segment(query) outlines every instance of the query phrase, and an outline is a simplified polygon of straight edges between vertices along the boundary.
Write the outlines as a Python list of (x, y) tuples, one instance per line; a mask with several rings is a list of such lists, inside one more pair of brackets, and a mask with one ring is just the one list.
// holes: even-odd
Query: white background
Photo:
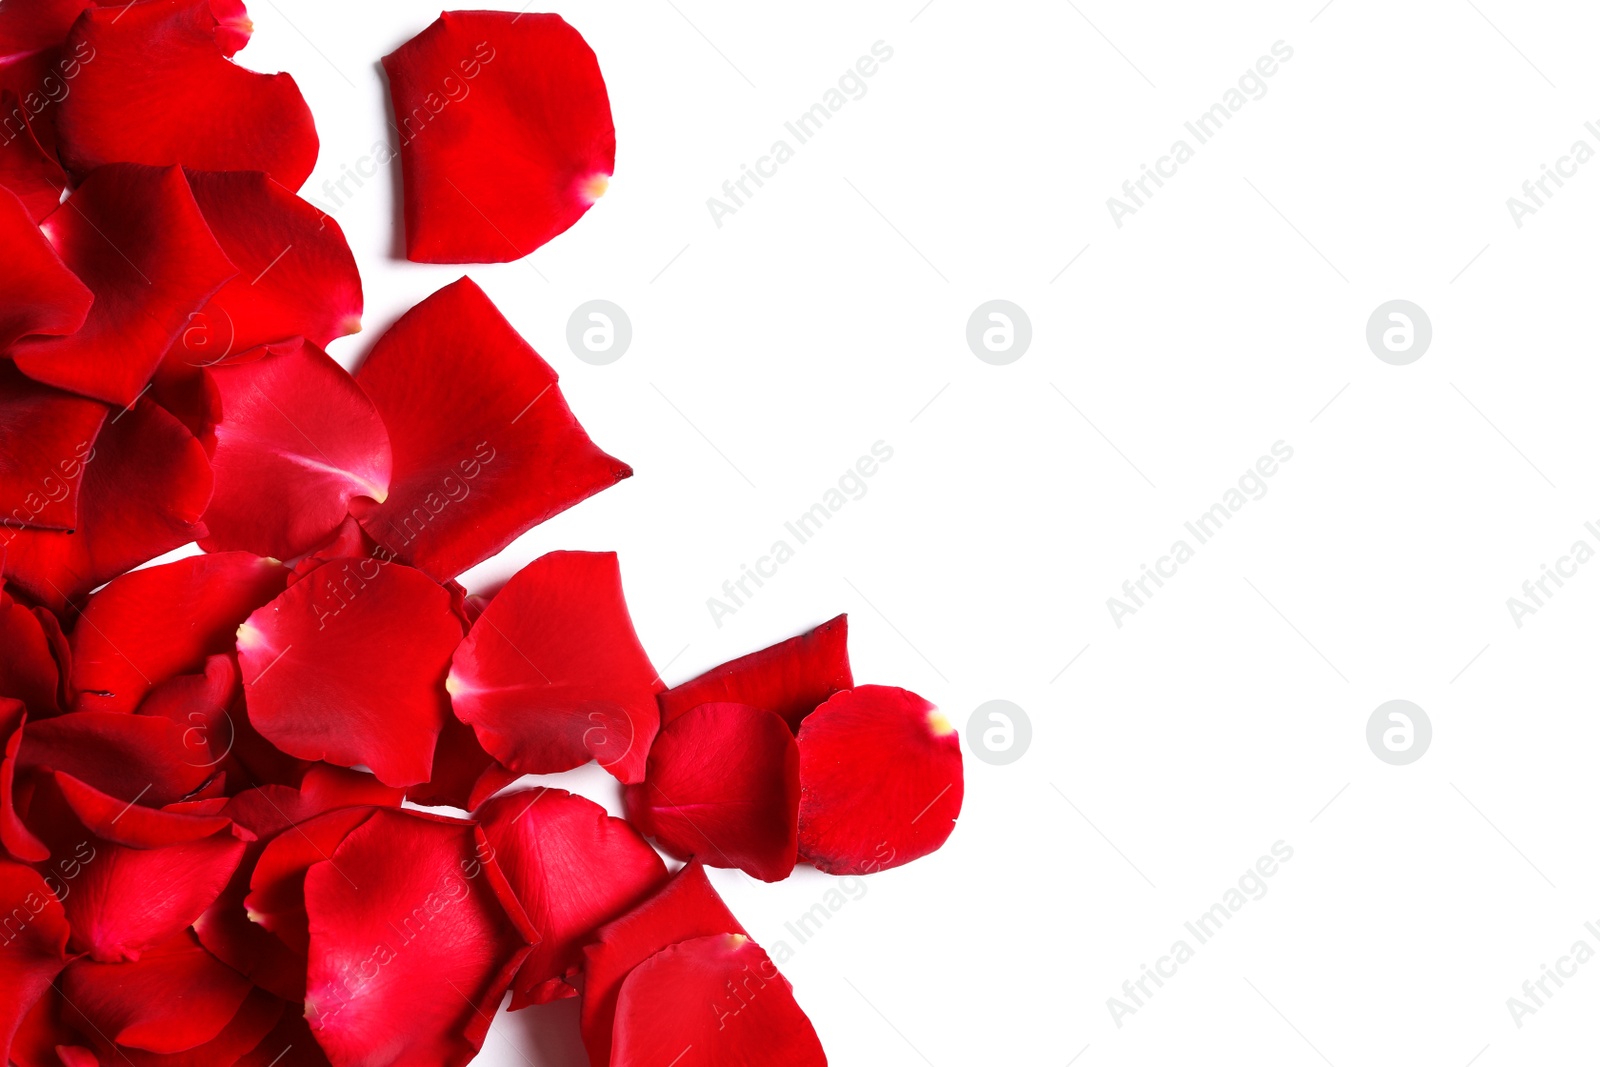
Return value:
[[(1600, 962), (1588, 964), (1518, 1029), (1505, 1003), (1599, 921), (1593, 656), (1600, 564), (1589, 565), (1518, 629), (1504, 603), (1600, 519), (1593, 308), (1600, 160), (1587, 166), (1518, 229), (1505, 202), (1600, 119), (1599, 14), (1587, 4), (1502, 1), (978, 4), (951, 0), (773, 5), (684, 0), (574, 1), (558, 9), (596, 49), (611, 92), (620, 149), (611, 192), (574, 228), (524, 261), (468, 271), (560, 373), (570, 403), (601, 446), (634, 465), (637, 476), (537, 529), (465, 580), (481, 586), (551, 548), (617, 549), (642, 640), (670, 683), (848, 610), (857, 680), (907, 686), (938, 702), (961, 727), (985, 699), (1015, 700), (1033, 719), (1032, 748), (1009, 767), (967, 759), (967, 807), (946, 849), (876, 877), (804, 946), (785, 930), (833, 885), (806, 869), (774, 887), (715, 871), (715, 882), (758, 941), (796, 950), (784, 968), (836, 1065), (1249, 1063), (1279, 1065), (1572, 1063), (1592, 1054)], [(255, 0), (247, 66), (293, 72), (317, 116), (322, 160), (303, 193), (336, 210), (366, 281), (367, 330), (332, 349), (349, 366), (405, 309), (463, 272), (397, 260), (396, 165), (335, 206), (322, 186), (388, 139), (381, 57), (432, 21), (438, 1)], [(1119, 629), (1105, 603), (1281, 439), (1295, 454), (1227, 527)], [(717, 627), (705, 605), (880, 439), (895, 457), (756, 597)], [(1294, 58), (1120, 230), (1105, 201), (1160, 155), (1280, 39)], [(1120, 1029), (1105, 1002), (1158, 957), (1280, 839), (1294, 858)], [(760, 155), (879, 40), (894, 57), (720, 229), (705, 202)], [(570, 1003), (499, 1020), (482, 1059), (490, 1065), (579, 1063)], [(1365, 745), (1367, 716), (1393, 697), (1417, 701), (1434, 723), (1432, 748), (1410, 767), (1382, 764)], [(992, 297), (1016, 301), (1032, 318), (1033, 346), (1009, 367), (980, 363), (964, 342), (967, 316)], [(635, 339), (617, 364), (589, 367), (565, 347), (566, 318), (593, 297), (625, 307)], [(1410, 367), (1380, 363), (1363, 337), (1372, 309), (1401, 297), (1432, 317), (1433, 346)], [(560, 780), (614, 806), (614, 785), (593, 769)]]

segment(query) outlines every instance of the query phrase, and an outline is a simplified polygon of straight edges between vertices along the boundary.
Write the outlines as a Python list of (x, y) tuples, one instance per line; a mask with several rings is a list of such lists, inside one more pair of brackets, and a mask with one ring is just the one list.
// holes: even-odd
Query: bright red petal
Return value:
[(305, 902), (305, 875), (312, 865), (329, 858), (348, 835), (372, 816), (374, 808), (354, 807), (329, 811), (299, 824), (275, 837), (262, 851), (250, 876), (250, 890), (243, 902), (251, 921), (276, 936), (287, 948), (304, 958), (309, 948), (309, 933)]
[(384, 504), (352, 503), (364, 528), (388, 553), (445, 581), (493, 555), (530, 528), (632, 474), (631, 469), (598, 449), (572, 415), (556, 384), (558, 376), (516, 332), (473, 281), (462, 278), (411, 309), (379, 340), (356, 376), (389, 427), (394, 455), (394, 479)]
[(762, 949), (741, 934), (724, 933), (683, 942), (665, 949), (640, 965), (625, 979), (618, 998), (611, 1067), (645, 1067), (673, 1063), (680, 1067), (826, 1067), (826, 1057), (812, 1025), (794, 999), (790, 985)]
[(428, 781), (437, 738), (450, 711), (443, 681), (463, 632), (447, 592), (425, 574), (402, 565), (369, 560), (332, 561), (297, 582), (238, 629), (238, 649), (250, 720), (263, 736), (291, 755), (348, 766), (365, 765), (384, 783), (400, 787)]
[(0, 914), (6, 915), (4, 947), (0, 949), (0, 1062), (8, 1062), (12, 1042), (23, 1019), (67, 963), (66, 947), (69, 933), (67, 917), (48, 884), (37, 872), (23, 865), (0, 861)]
[(599, 926), (637, 905), (666, 881), (667, 873), (658, 855), (625, 821), (608, 816), (600, 805), (558, 789), (537, 788), (499, 796), (488, 802), (476, 816), (513, 891), (541, 938), (517, 975), (511, 1009), (576, 995), (575, 982), (585, 944)]
[(94, 52), (61, 105), (58, 121), (63, 162), (79, 175), (107, 163), (122, 161), (160, 166), (180, 164), (194, 169), (264, 171), (292, 190), (300, 188), (316, 162), (318, 143), (312, 116), (293, 79), (287, 74), (263, 75), (228, 62), (216, 37), (218, 21), (210, 0), (158, 0), (90, 11), (75, 24), (65, 47), (88, 46)]
[(804, 717), (835, 693), (854, 686), (847, 649), (847, 616), (840, 615), (810, 631), (751, 654), (730, 661), (661, 694), (659, 700), (664, 724), (704, 703), (723, 702), (746, 704), (776, 713), (796, 731)]
[(192, 749), (186, 742), (188, 726), (160, 716), (128, 715), (106, 712), (83, 712), (30, 722), (25, 731), (18, 758), (19, 768), (63, 771), (122, 801), (162, 806), (188, 797), (214, 774), (207, 751)]
[(520, 570), (494, 598), (455, 653), (447, 685), (456, 715), (474, 728), (483, 747), (507, 767), (520, 773), (555, 773), (595, 759), (622, 782), (639, 781), (660, 720), (654, 699), (661, 686), (628, 616), (615, 553), (555, 552), (539, 558)]
[(233, 651), (237, 627), (256, 609), (283, 591), (289, 571), (276, 561), (242, 553), (220, 553), (187, 558), (119, 576), (91, 598), (72, 634), (72, 683), (79, 692), (77, 710), (133, 712), (156, 683), (181, 674), (194, 674), (204, 669), (208, 656)]
[(502, 262), (521, 258), (566, 230), (602, 195), (614, 167), (615, 135), (606, 88), (595, 55), (579, 33), (557, 15), (482, 11), (446, 12), (427, 29), (384, 59), (400, 135), (407, 255), (412, 261), (442, 263)]
[(932, 704), (905, 689), (868, 684), (836, 695), (805, 720), (799, 734), (801, 797), (799, 823), (801, 857), (825, 872), (842, 875), (867, 874), (905, 864), (938, 849), (951, 834), (962, 805), (964, 785), (960, 744), (954, 730)]
[(90, 453), (108, 412), (103, 404), (35, 383), (10, 366), (0, 361), (0, 524), (66, 530), (76, 526), (78, 498), (84, 469), (83, 458)]
[(305, 1012), (314, 1034), (335, 1067), (388, 1067), (407, 1063), (463, 1067), (482, 1045), (492, 1015), (526, 952), (525, 938), (505, 912), (490, 877), (498, 872), (478, 854), (480, 838), (471, 823), (407, 812), (379, 811), (348, 837), (330, 859), (312, 866), (304, 881), (311, 936)]
[(744, 930), (709, 883), (701, 863), (692, 862), (683, 868), (655, 895), (625, 915), (600, 928), (593, 943), (585, 948), (584, 991), (581, 1015), (582, 1037), (593, 1067), (607, 1067), (611, 1062), (613, 1024), (619, 992), (625, 978), (639, 965), (663, 949), (689, 939), (725, 933), (744, 934)]
[(745, 705), (723, 703), (702, 705), (666, 725), (652, 747), (644, 782), (625, 788), (627, 816), (643, 833), (656, 839), (668, 852), (683, 859), (696, 858), (713, 867), (737, 867), (766, 882), (788, 877), (796, 862), (796, 820), (800, 796), (799, 751), (786, 723), (774, 713)]
[[(68, 1002), (63, 1011), (64, 1018), (78, 1026), (98, 1059), (68, 1060), (63, 1056), (64, 1067), (157, 1067), (214, 1067), (234, 1064), (258, 1046), (275, 1028), (284, 1015), (295, 1010), (282, 1001), (258, 989), (248, 995), (239, 1010), (217, 1036), (201, 1045), (174, 1054), (158, 1054), (127, 1046), (115, 1045), (95, 1031), (89, 1020)], [(85, 1048), (81, 1055), (91, 1055)]]
[(432, 775), (429, 782), (407, 790), (407, 798), (415, 803), (428, 806), (448, 805), (472, 812), (498, 791), (521, 777), (519, 773), (506, 768), (482, 748), (472, 727), (452, 715), (446, 721), (436, 748)]
[(77, 47), (69, 51), (62, 47), (69, 32), (81, 12), (93, 6), (93, 0), (10, 0), (0, 5), (0, 89), (14, 94), (19, 100), (5, 110), (10, 121), (31, 123), (45, 147), (54, 148), (57, 103), (71, 93), (72, 85), (92, 53)]
[(216, 489), (204, 519), (210, 535), (201, 545), (208, 550), (240, 549), (287, 560), (311, 549), (335, 532), (347, 515), (351, 499), (359, 495), (380, 501), (386, 498), (392, 463), (387, 431), (372, 404), (353, 377), (313, 344), (303, 343), (291, 351), (232, 366), (217, 366), (206, 372), (222, 406), (211, 457)]
[(0, 118), (4, 131), (0, 144), (0, 184), (16, 195), (34, 223), (41, 221), (57, 208), (68, 185), (67, 176), (54, 155), (43, 147), (34, 132), (26, 112), (15, 93), (0, 90)]
[(170, 1054), (192, 1048), (215, 1038), (235, 1016), (251, 990), (250, 982), (203, 949), (188, 931), (149, 949), (134, 963), (101, 963), (82, 959), (68, 968), (61, 981), (65, 997), (92, 1025), (93, 1029), (115, 1043), (157, 1053)]
[(10, 354), (11, 346), (20, 338), (31, 335), (67, 336), (82, 327), (95, 300), (88, 287), (63, 261), (44, 233), (40, 231), (21, 200), (9, 190), (0, 189), (0, 240), (8, 253), (0, 264), (0, 288), (7, 296), (0, 310), (0, 350)]
[[(95, 171), (41, 226), (63, 261), (93, 294), (93, 303), (81, 329), (62, 337), (24, 339), (12, 345), (9, 352), (19, 369), (35, 380), (122, 406), (133, 405), (187, 321), (236, 271), (211, 234), (180, 169), (118, 164)], [(163, 6), (156, 3), (135, 5), (127, 10)]]

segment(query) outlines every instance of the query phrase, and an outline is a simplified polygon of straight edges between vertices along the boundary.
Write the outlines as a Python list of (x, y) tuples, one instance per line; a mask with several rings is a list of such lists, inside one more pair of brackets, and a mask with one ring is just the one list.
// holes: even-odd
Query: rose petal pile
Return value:
[[(455, 1066), (473, 1059), (507, 993), (513, 1009), (581, 995), (581, 1032), (593, 1065), (825, 1064), (821, 1044), (787, 982), (715, 893), (704, 867), (737, 867), (771, 882), (805, 862), (834, 875), (876, 872), (928, 854), (949, 836), (963, 800), (959, 741), (930, 704), (905, 690), (853, 682), (844, 616), (668, 690), (633, 630), (615, 554), (555, 551), (530, 563), (492, 596), (469, 594), (455, 579), (534, 526), (632, 474), (592, 441), (564, 400), (555, 373), (467, 277), (437, 291), (393, 324), (351, 375), (323, 349), (361, 324), (361, 277), (337, 222), (297, 194), (319, 153), (312, 115), (290, 75), (255, 73), (232, 60), (252, 31), (239, 0), (0, 0), (0, 358), (0, 1062), (20, 1067)], [(386, 59), (399, 132), (408, 254), (428, 262), (487, 262), (522, 256), (573, 226), (611, 175), (616, 141), (600, 66), (583, 38), (556, 15), (450, 12)], [(509, 786), (596, 761), (620, 782), (626, 821), (561, 788)], [(672, 875), (648, 838), (687, 864)], [(203, 552), (145, 567), (193, 541)]]

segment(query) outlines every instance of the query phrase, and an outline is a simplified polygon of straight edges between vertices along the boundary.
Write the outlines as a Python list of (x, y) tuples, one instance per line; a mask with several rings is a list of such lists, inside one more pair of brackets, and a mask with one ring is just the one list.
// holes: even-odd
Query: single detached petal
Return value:
[(310, 111), (289, 74), (260, 75), (228, 61), (217, 39), (218, 19), (210, 0), (160, 0), (90, 10), (74, 26), (64, 47), (69, 51), (86, 45), (93, 52), (58, 111), (62, 159), (73, 173), (84, 174), (103, 164), (121, 161), (159, 166), (180, 164), (194, 169), (264, 171), (290, 189), (299, 189), (315, 164), (319, 144)]
[(742, 934), (725, 933), (686, 941), (663, 950), (634, 969), (620, 988), (614, 1027), (612, 1067), (639, 1067), (676, 1062), (681, 1067), (826, 1067), (826, 1057), (812, 1025), (795, 1000), (790, 985), (764, 951)]
[(482, 11), (447, 12), (420, 34), (383, 59), (401, 143), (407, 257), (413, 261), (443, 263), (502, 262), (521, 258), (566, 230), (602, 195), (614, 168), (615, 134), (606, 88), (595, 55), (579, 33), (557, 15)]
[(4, 124), (0, 139), (0, 184), (17, 196), (34, 222), (41, 221), (57, 208), (68, 185), (67, 175), (52, 152), (45, 149), (34, 133), (27, 111), (16, 94), (8, 90), (0, 90), (0, 119)]
[(463, 277), (411, 309), (380, 339), (356, 375), (390, 430), (395, 473), (387, 500), (379, 505), (356, 500), (352, 505), (365, 530), (388, 553), (445, 581), (495, 554), (528, 529), (632, 474), (631, 469), (598, 449), (568, 409), (552, 369), (526, 344), (473, 281)]
[(23, 1019), (43, 995), (68, 961), (66, 950), (69, 933), (68, 922), (63, 908), (45, 879), (28, 866), (0, 861), (0, 913), (6, 917), (0, 951), (0, 1061), (9, 1063), (12, 1042)]
[(622, 782), (638, 782), (660, 721), (654, 698), (662, 686), (640, 643), (627, 612), (615, 553), (553, 552), (529, 563), (497, 594), (456, 651), (447, 685), (457, 717), (473, 726), (485, 750), (518, 773), (555, 773), (595, 759)]
[(0, 527), (0, 554), (4, 576), (39, 602), (58, 612), (96, 587), (134, 567), (205, 534), (199, 520), (211, 495), (212, 477), (203, 447), (184, 427), (147, 397), (131, 409), (110, 417), (86, 456), (77, 527), (73, 532)]
[(501, 795), (488, 802), (476, 816), (514, 893), (540, 937), (515, 979), (512, 1009), (574, 995), (583, 946), (599, 926), (637, 905), (665, 882), (668, 875), (659, 856), (627, 822), (610, 816), (594, 802), (558, 789), (538, 788)]
[(354, 496), (386, 499), (392, 463), (387, 431), (372, 404), (353, 377), (318, 348), (307, 342), (283, 353), (232, 366), (216, 366), (206, 372), (220, 401), (221, 419), (215, 427), (211, 461), (216, 486), (205, 519), (209, 535), (202, 546), (208, 550), (241, 549), (286, 560), (313, 548), (338, 529)]
[(799, 734), (801, 800), (799, 814), (800, 856), (828, 874), (862, 875), (904, 864), (938, 849), (951, 834), (962, 804), (964, 784), (960, 744), (953, 728), (932, 704), (908, 690), (868, 684), (837, 694), (804, 721)]
[(208, 364), (265, 345), (280, 345), (300, 336), (319, 347), (359, 329), (364, 300), (357, 266), (341, 229), (334, 220), (268, 176), (258, 172), (189, 171), (188, 176), (196, 202), (225, 254), (238, 267), (239, 274), (219, 291), (196, 317), (210, 321), (213, 335), (204, 349), (192, 353), (194, 362)]
[(500, 892), (489, 883), (499, 872), (479, 851), (482, 839), (471, 823), (411, 812), (379, 811), (346, 838), (329, 860), (314, 864), (305, 877), (305, 895), (311, 930), (305, 1018), (334, 1067), (380, 1067), (415, 1064), (463, 1067), (481, 1048), (490, 1020), (524, 955), (532, 932), (519, 930), (501, 904)]
[(240, 552), (194, 556), (122, 575), (91, 597), (72, 635), (72, 683), (78, 691), (77, 710), (133, 712), (157, 683), (181, 674), (194, 674), (204, 669), (209, 656), (233, 651), (237, 627), (254, 611), (283, 591), (289, 570), (276, 561)]
[(727, 933), (744, 934), (744, 930), (714, 890), (699, 861), (693, 861), (679, 871), (659, 892), (625, 915), (601, 927), (594, 942), (584, 949), (584, 992), (581, 1013), (582, 1036), (592, 1067), (607, 1067), (611, 1062), (613, 1024), (619, 993), (625, 978), (639, 965), (667, 947), (694, 938)]
[(796, 863), (796, 820), (800, 798), (799, 751), (786, 723), (772, 712), (738, 703), (704, 704), (668, 723), (654, 743), (643, 783), (626, 787), (624, 797), (629, 820), (674, 856), (699, 859), (713, 867), (737, 867), (762, 880), (777, 881), (787, 877)]
[(40, 231), (24, 204), (10, 190), (0, 189), (0, 240), (8, 253), (0, 263), (0, 288), (7, 296), (0, 308), (0, 351), (6, 351), (20, 338), (30, 335), (65, 336), (84, 325), (94, 299), (90, 290), (63, 261), (44, 233)]
[(250, 720), (262, 735), (290, 755), (348, 766), (365, 765), (382, 782), (396, 787), (428, 781), (436, 742), (450, 709), (444, 683), (452, 653), (462, 637), (462, 626), (451, 608), (450, 595), (427, 575), (406, 566), (369, 559), (331, 561), (294, 584), (271, 603), (257, 610), (239, 630), (237, 643)]
[[(9, 352), (19, 369), (36, 380), (124, 407), (134, 404), (187, 320), (237, 271), (210, 233), (181, 169), (118, 164), (96, 170), (41, 226), (62, 260), (93, 294), (93, 303), (80, 329), (65, 336), (28, 338), (13, 344)], [(120, 9), (131, 11), (165, 6), (156, 2)]]
[(107, 712), (83, 712), (34, 721), (27, 726), (18, 756), (19, 768), (63, 771), (128, 804), (136, 800), (146, 805), (161, 806), (186, 798), (214, 774), (208, 755), (187, 745), (187, 726), (161, 716), (129, 715)]
[[(0, 362), (0, 524), (71, 531), (76, 526), (78, 500), (85, 458), (91, 451), (108, 413), (105, 405), (33, 382), (5, 362)], [(0, 196), (0, 214), (4, 214), (3, 196)]]
[(661, 694), (659, 700), (664, 725), (700, 704), (723, 702), (746, 704), (776, 713), (796, 731), (804, 717), (835, 693), (854, 686), (847, 650), (847, 616), (840, 615), (810, 631), (730, 661)]
[(88, 959), (76, 962), (64, 973), (61, 986), (66, 998), (92, 1024), (94, 1030), (117, 1044), (166, 1055), (191, 1049), (216, 1037), (236, 1015), (250, 992), (250, 982), (203, 949), (191, 933), (186, 932), (149, 949), (134, 963), (98, 963)]

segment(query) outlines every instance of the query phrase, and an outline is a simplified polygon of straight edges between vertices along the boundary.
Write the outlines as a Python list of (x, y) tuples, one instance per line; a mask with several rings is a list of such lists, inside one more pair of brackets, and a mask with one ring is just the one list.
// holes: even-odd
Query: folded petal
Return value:
[(67, 51), (87, 45), (94, 59), (84, 64), (70, 94), (61, 102), (58, 120), (63, 162), (78, 175), (104, 164), (121, 161), (159, 166), (180, 164), (194, 169), (264, 171), (291, 190), (300, 188), (316, 162), (318, 142), (312, 116), (293, 79), (287, 74), (262, 75), (229, 62), (217, 38), (218, 18), (210, 0), (159, 0), (90, 10), (74, 25), (66, 44)]
[(41, 863), (49, 859), (50, 851), (26, 826), (17, 809), (16, 796), (17, 756), (23, 739), (23, 728), (27, 719), (26, 709), (20, 701), (0, 697), (0, 848), (12, 858), (29, 863)]
[(631, 474), (631, 469), (598, 449), (568, 409), (552, 369), (526, 344), (473, 281), (463, 277), (412, 308), (379, 340), (356, 374), (390, 430), (395, 472), (386, 502), (353, 501), (354, 512), (369, 535), (392, 555), (445, 581), (495, 554), (528, 529)]
[(660, 721), (655, 699), (661, 684), (634, 632), (622, 591), (615, 553), (553, 552), (533, 561), (516, 574), (489, 604), (455, 653), (447, 685), (457, 717), (474, 727), (484, 750), (518, 773), (555, 773), (595, 759), (621, 782), (638, 781)]
[(663, 949), (690, 939), (725, 933), (744, 934), (744, 930), (714, 890), (699, 861), (693, 861), (679, 871), (662, 889), (630, 912), (600, 928), (593, 942), (584, 949), (584, 990), (581, 1014), (582, 1036), (592, 1067), (607, 1067), (612, 1061), (612, 1036), (619, 992), (625, 978), (638, 966)]
[(43, 877), (27, 866), (0, 861), (0, 913), (7, 917), (0, 938), (0, 1062), (10, 1062), (11, 1043), (24, 1019), (67, 963), (68, 922), (64, 909)]
[(626, 787), (624, 795), (628, 819), (675, 857), (696, 858), (713, 867), (737, 867), (764, 881), (786, 879), (796, 863), (796, 821), (800, 796), (799, 751), (786, 723), (772, 712), (738, 703), (704, 704), (672, 721), (662, 731), (651, 750), (644, 782)]
[(314, 864), (329, 859), (346, 837), (370, 818), (376, 808), (355, 807), (337, 809), (314, 817), (273, 838), (262, 851), (250, 877), (250, 891), (243, 900), (250, 921), (273, 934), (288, 948), (303, 959), (309, 950), (309, 932), (305, 901), (305, 875)]
[(810, 631), (730, 661), (659, 695), (663, 724), (704, 703), (723, 702), (746, 704), (776, 713), (797, 731), (803, 718), (832, 695), (853, 685), (847, 647), (847, 616), (840, 615)]
[(294, 584), (272, 602), (258, 610), (239, 628), (237, 643), (250, 720), (261, 734), (285, 752), (303, 759), (321, 759), (342, 766), (366, 766), (381, 782), (398, 787), (428, 781), (436, 742), (450, 709), (443, 683), (462, 630), (448, 593), (424, 573), (402, 565), (362, 559), (329, 562)]
[(0, 89), (0, 124), (4, 125), (0, 138), (0, 184), (17, 196), (34, 222), (39, 222), (57, 208), (68, 185), (67, 175), (53, 154), (45, 149), (35, 134), (27, 113), (14, 92)]
[[(85, 457), (90, 454), (108, 411), (105, 405), (34, 382), (6, 363), (0, 361), (0, 524), (71, 531), (75, 527)], [(0, 215), (4, 214), (3, 194), (0, 194)]]
[(827, 1059), (811, 1023), (794, 999), (790, 985), (762, 949), (742, 934), (725, 933), (689, 940), (665, 949), (635, 968), (622, 984), (617, 1005), (611, 1063), (614, 1067), (639, 1067), (676, 1062), (677, 1067), (826, 1067)]
[(11, 190), (0, 189), (0, 238), (8, 253), (0, 265), (0, 286), (7, 296), (0, 310), (0, 350), (8, 353), (17, 339), (32, 335), (49, 335), (55, 337), (71, 334), (84, 324), (95, 298), (88, 287), (65, 263), (19, 199)]
[(505, 767), (483, 749), (473, 728), (452, 715), (446, 721), (437, 744), (430, 781), (407, 790), (407, 798), (415, 803), (428, 806), (446, 805), (472, 812), (501, 789), (517, 780), (522, 775)]
[(0, 658), (0, 698), (8, 697), (18, 699), (35, 717), (47, 717), (61, 711), (61, 670), (51, 633), (42, 619), (47, 615), (40, 609), (31, 610), (21, 605), (0, 589), (0, 648), (6, 651)]
[(251, 990), (250, 982), (203, 949), (191, 933), (185, 932), (144, 952), (137, 962), (109, 963), (81, 960), (69, 967), (61, 980), (65, 997), (97, 1032), (116, 1044), (166, 1054), (188, 1050), (215, 1038), (237, 1014)]
[(519, 930), (502, 906), (500, 892), (489, 882), (499, 871), (479, 850), (482, 840), (471, 823), (413, 812), (379, 811), (346, 838), (329, 860), (312, 865), (304, 881), (311, 936), (305, 1013), (315, 1037), (335, 1067), (387, 1067), (403, 1063), (463, 1067), (481, 1047), (492, 1015), (523, 958), (532, 932)]
[(11, 0), (0, 6), (0, 89), (14, 94), (18, 101), (4, 112), (16, 122), (26, 121), (33, 125), (43, 145), (54, 151), (57, 103), (70, 93), (74, 82), (93, 53), (79, 44), (69, 50), (64, 47), (68, 33), (82, 11), (94, 6), (94, 0)]
[(383, 60), (400, 137), (407, 257), (413, 261), (441, 263), (502, 262), (521, 258), (569, 228), (603, 193), (614, 168), (615, 134), (606, 87), (596, 57), (581, 35), (557, 15), (482, 11), (450, 11)]
[(861, 875), (902, 865), (938, 849), (952, 832), (963, 801), (964, 785), (960, 742), (951, 726), (932, 704), (908, 690), (868, 684), (837, 694), (805, 719), (799, 733), (801, 800), (799, 814), (800, 856), (824, 872), (842, 875)]
[(19, 768), (63, 771), (122, 801), (162, 806), (188, 797), (214, 774), (207, 751), (193, 749), (187, 742), (188, 726), (161, 716), (127, 715), (109, 712), (82, 712), (29, 722), (18, 755)]
[(496, 796), (476, 815), (512, 890), (540, 937), (515, 979), (512, 1009), (578, 994), (574, 983), (581, 963), (582, 948), (600, 925), (631, 909), (665, 883), (668, 874), (660, 858), (633, 828), (591, 801), (557, 789), (538, 788)]
[[(272, 1033), (284, 1015), (294, 1010), (281, 1000), (258, 989), (250, 992), (239, 1009), (221, 1032), (205, 1043), (176, 1053), (162, 1054), (113, 1043), (95, 1030), (88, 1019), (69, 1002), (63, 1009), (63, 1015), (83, 1033), (96, 1059), (69, 1060), (63, 1055), (63, 1067), (158, 1067), (216, 1067), (223, 1064), (232, 1065), (248, 1054)], [(81, 1055), (92, 1055), (88, 1049), (82, 1049)]]
[(314, 345), (302, 342), (287, 352), (236, 365), (214, 367), (206, 372), (220, 402), (221, 418), (215, 427), (211, 461), (216, 486), (205, 519), (209, 535), (201, 546), (209, 550), (241, 549), (286, 560), (313, 548), (338, 529), (354, 496), (385, 500), (392, 466), (388, 434), (370, 400), (349, 373)]

